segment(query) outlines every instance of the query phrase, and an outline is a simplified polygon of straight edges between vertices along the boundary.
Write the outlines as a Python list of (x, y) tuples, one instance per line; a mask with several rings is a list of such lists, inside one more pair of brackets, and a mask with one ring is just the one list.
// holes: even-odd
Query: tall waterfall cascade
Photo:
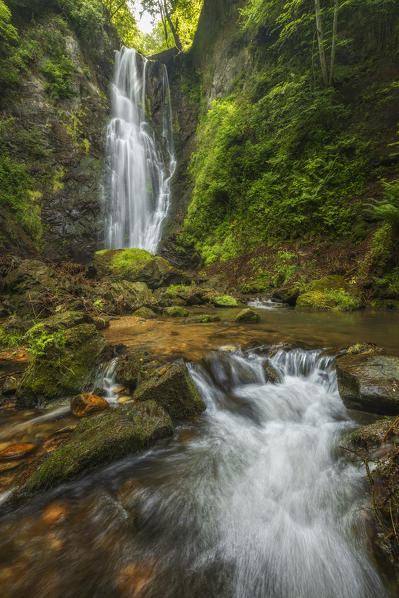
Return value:
[(169, 209), (171, 197), (171, 181), (176, 165), (173, 137), (171, 97), (166, 65), (158, 65), (159, 78), (160, 112), (159, 127), (154, 126), (149, 115), (148, 79), (151, 75), (151, 66), (157, 64), (138, 54), (135, 50), (123, 47), (116, 55), (114, 78), (112, 90), (113, 113), (107, 132), (107, 200), (105, 224), (105, 246), (112, 249), (139, 248), (155, 253), (160, 241), (163, 225)]

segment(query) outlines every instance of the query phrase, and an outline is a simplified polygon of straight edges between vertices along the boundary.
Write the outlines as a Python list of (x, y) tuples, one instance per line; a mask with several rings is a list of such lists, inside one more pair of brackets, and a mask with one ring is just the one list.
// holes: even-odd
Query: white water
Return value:
[(167, 70), (165, 65), (160, 65), (161, 79), (161, 92), (162, 130), (159, 138), (148, 118), (147, 78), (151, 75), (151, 62), (132, 49), (123, 48), (116, 53), (114, 79), (112, 90), (113, 104), (113, 115), (107, 131), (108, 193), (105, 242), (107, 248), (140, 248), (156, 253), (162, 232), (162, 226), (167, 215), (171, 196), (170, 183), (176, 167), (172, 127), (172, 110)]
[[(201, 434), (187, 445), (182, 453), (175, 446), (158, 454), (157, 460), (170, 473), (144, 494), (142, 518), (151, 527), (154, 543), (146, 554), (159, 563), (158, 575), (148, 596), (178, 597), (254, 598), (381, 598), (386, 594), (369, 556), (365, 519), (365, 495), (363, 473), (340, 456), (339, 446), (341, 434), (352, 426), (337, 392), (335, 373), (331, 358), (320, 358), (320, 353), (297, 350), (287, 353), (280, 351), (271, 360), (284, 376), (282, 384), (275, 385), (266, 383), (262, 366), (265, 357), (218, 352), (202, 366), (191, 366), (191, 374), (208, 407)], [(155, 462), (147, 468), (151, 478), (156, 470)]]

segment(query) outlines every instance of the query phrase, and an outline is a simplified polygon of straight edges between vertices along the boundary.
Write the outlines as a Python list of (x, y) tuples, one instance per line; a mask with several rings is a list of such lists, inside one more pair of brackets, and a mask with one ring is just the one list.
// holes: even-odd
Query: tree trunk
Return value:
[(173, 23), (167, 8), (166, 4), (166, 0), (163, 0), (164, 10), (165, 15), (173, 35), (175, 43), (176, 46), (179, 51), (182, 51), (182, 45), (177, 31)]
[(330, 62), (329, 85), (331, 86), (333, 83), (336, 49), (337, 28), (338, 26), (338, 0), (334, 0), (334, 8), (333, 23), (332, 40), (331, 53)]
[(158, 4), (160, 13), (161, 15), (161, 19), (164, 29), (165, 40), (167, 47), (169, 47), (168, 38), (168, 34), (167, 25), (163, 9), (161, 2), (158, 0)]
[(328, 77), (326, 60), (324, 46), (323, 33), (321, 17), (320, 4), (320, 0), (315, 0), (315, 12), (316, 26), (318, 45), (319, 55), (323, 81), (325, 86), (328, 87)]

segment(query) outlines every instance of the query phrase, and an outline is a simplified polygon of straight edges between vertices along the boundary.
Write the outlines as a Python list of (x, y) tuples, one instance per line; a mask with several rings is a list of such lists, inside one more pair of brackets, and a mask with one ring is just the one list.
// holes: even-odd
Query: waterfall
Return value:
[[(107, 207), (105, 235), (105, 244), (107, 248), (140, 248), (155, 253), (159, 244), (163, 224), (169, 209), (171, 193), (171, 181), (176, 165), (173, 139), (171, 98), (166, 66), (155, 63), (138, 54), (135, 50), (123, 47), (116, 55), (114, 78), (112, 90), (113, 111), (112, 118), (107, 130)], [(153, 65), (158, 65), (160, 74), (161, 131), (158, 133), (149, 116), (147, 81)]]

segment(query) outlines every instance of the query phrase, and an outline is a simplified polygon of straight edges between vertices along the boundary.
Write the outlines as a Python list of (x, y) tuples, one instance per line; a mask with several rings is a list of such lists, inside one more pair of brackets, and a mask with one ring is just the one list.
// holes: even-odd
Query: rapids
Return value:
[[(381, 598), (386, 594), (372, 558), (368, 541), (364, 473), (344, 456), (339, 447), (343, 434), (354, 427), (338, 395), (333, 359), (316, 350), (277, 351), (269, 358), (282, 377), (278, 385), (266, 382), (264, 368), (267, 351), (256, 349), (245, 352), (213, 351), (199, 363), (188, 365), (191, 376), (207, 404), (207, 412), (195, 423), (178, 429), (174, 438), (161, 443), (144, 454), (132, 456), (59, 489), (13, 514), (4, 516), (0, 524), (1, 538), (0, 559), (8, 581), (5, 598), (20, 596), (104, 597), (189, 598)], [(51, 513), (62, 514), (55, 524)]]

